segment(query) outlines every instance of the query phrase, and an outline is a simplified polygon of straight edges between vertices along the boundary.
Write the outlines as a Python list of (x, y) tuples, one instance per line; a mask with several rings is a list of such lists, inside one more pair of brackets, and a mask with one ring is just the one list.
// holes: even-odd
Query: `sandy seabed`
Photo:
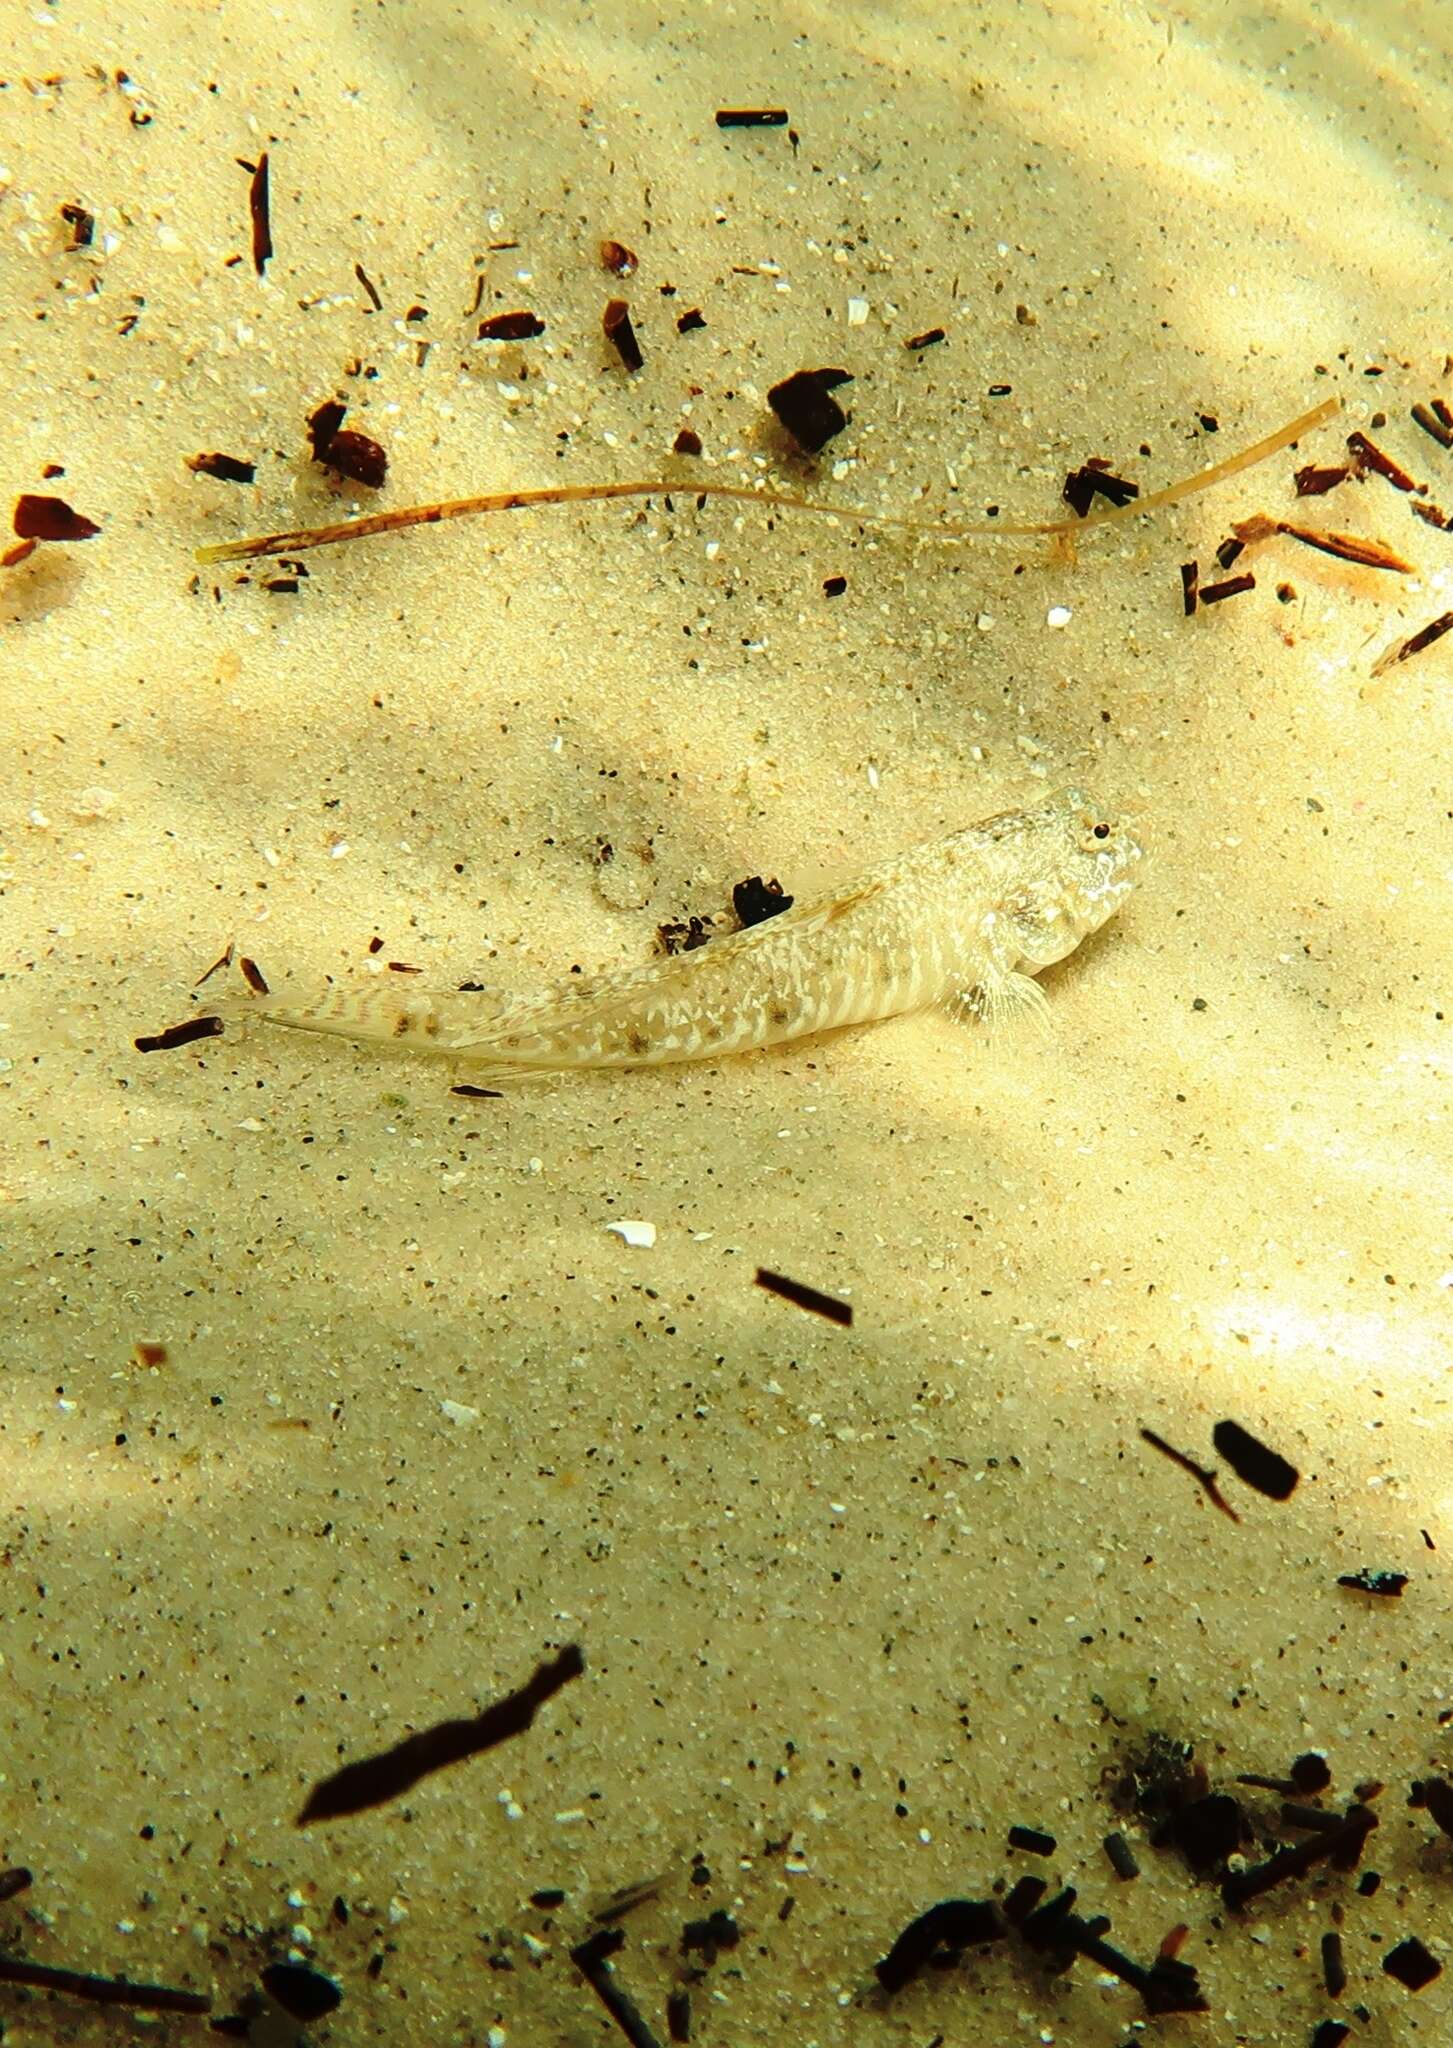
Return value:
[[(1143, 2005), (1092, 1959), (1055, 1976), (1017, 1940), (885, 1993), (872, 1967), (915, 1914), (1042, 1875), (1143, 1963), (1178, 1922), (1210, 2010), (1194, 2038), (1271, 2048), (1364, 2005), (1368, 2046), (1448, 2038), (1449, 1975), (1411, 1994), (1381, 1964), (1410, 1935), (1449, 1961), (1453, 1848), (1408, 1787), (1453, 1768), (1450, 1716), (1450, 639), (1374, 676), (1378, 655), (1453, 607), (1450, 539), (1376, 474), (1298, 502), (1293, 470), (1342, 462), (1359, 429), (1453, 507), (1453, 460), (1409, 410), (1446, 397), (1450, 14), (1436, 5), (1110, 6), (297, 7), (140, 3), (11, 6), (0, 90), (0, 292), (7, 494), (56, 493), (102, 529), (0, 571), (0, 1273), (0, 1860), (34, 1876), (0, 1911), (0, 1954), (208, 1991), (227, 2015), (292, 1951), (343, 1989), (318, 2041), (594, 2045), (622, 2038), (568, 1960), (602, 1897), (652, 1877), (614, 1966), (660, 2041), (670, 1992), (689, 1987), (694, 2042), (1119, 2045)], [(538, 980), (649, 957), (658, 924), (718, 911), (743, 875), (798, 893), (1071, 778), (1143, 813), (1154, 854), (1122, 914), (1045, 980), (1058, 1028), (988, 1033), (935, 1014), (715, 1065), (565, 1080), (495, 1100), (451, 1095), (464, 1068), (256, 1030), (143, 1056), (227, 942), (301, 994), (402, 961), (435, 983)], [(1233, 1784), (1325, 1751), (1329, 1809), (1384, 1783), (1360, 1874), (1321, 1866), (1235, 1912), (1111, 1795), (1149, 1744), (1192, 1746), (1211, 1790), (1243, 1799), (1253, 1864), (1285, 1829), (1277, 1793)], [(1098, 456), (1148, 490), (1203, 468), (1334, 394), (1342, 416), (1235, 483), (1083, 539), (956, 544), (693, 498), (694, 484), (768, 479), (852, 510), (1051, 520), (1067, 472)], [(587, 1665), (517, 1737), (370, 1812), (297, 1830), (308, 1789), (340, 1764), (500, 1699), (577, 1642)], [(198, 545), (439, 496), (661, 474), (673, 495), (467, 522), (253, 567), (197, 568)], [(1185, 618), (1179, 574), (1257, 512), (1382, 538), (1414, 573), (1357, 568), (1279, 537), (1244, 557), (1256, 588)], [(793, 453), (765, 401), (782, 376), (841, 366), (849, 424), (812, 463)], [(142, 2031), (125, 2015), (0, 1986), (8, 2044), (109, 2041)], [(332, 395), (390, 458), (378, 493), (310, 461), (304, 419)], [(1299, 1469), (1283, 1504), (1235, 1481), (1210, 1438), (1231, 1417)], [(848, 1330), (754, 1288), (762, 1264), (852, 1303)], [(274, 255), (256, 274), (245, 169), (267, 153)], [(645, 364), (630, 376), (601, 331), (607, 298), (626, 296)], [(1219, 1469), (1236, 1524), (1141, 1429)], [(246, 486), (191, 473), (185, 458), (218, 449), (256, 464)], [(522, 309), (545, 323), (529, 341), (479, 342), (480, 319)], [(719, 1910), (741, 1935), (711, 1961), (681, 1930)], [(720, 106), (783, 106), (792, 128), (718, 129)], [(1401, 1600), (1338, 1585), (1364, 1567), (1407, 1574)], [(1338, 1928), (1349, 1985), (1326, 1996), (1318, 1944)], [(1116, 1883), (1100, 1844), (1120, 1827), (1142, 1876)], [(148, 2022), (148, 2041), (200, 2039), (205, 2019)], [(1048, 1857), (1006, 1845), (1016, 1823), (1054, 1836)], [(605, 237), (639, 258), (625, 280), (601, 268)]]

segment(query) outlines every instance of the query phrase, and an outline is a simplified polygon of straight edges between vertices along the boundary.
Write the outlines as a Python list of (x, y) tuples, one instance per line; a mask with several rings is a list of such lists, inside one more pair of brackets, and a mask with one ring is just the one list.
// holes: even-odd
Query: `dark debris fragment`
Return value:
[(755, 1276), (755, 1284), (807, 1311), (821, 1316), (843, 1327), (851, 1327), (853, 1316), (852, 1305), (784, 1275), (759, 1267)]
[(625, 299), (615, 298), (608, 301), (602, 316), (602, 327), (606, 338), (613, 346), (626, 370), (631, 374), (643, 368), (644, 358), (631, 320), (629, 306)]
[(1453, 449), (1453, 419), (1446, 421), (1441, 418), (1426, 404), (1419, 403), (1412, 406), (1410, 415), (1413, 421), (1441, 447), (1446, 450)]
[(733, 885), (732, 894), (733, 907), (743, 928), (754, 926), (791, 909), (794, 897), (785, 893), (780, 882), (775, 878), (765, 881), (760, 875), (745, 878)]
[(681, 1935), (681, 1949), (683, 1954), (699, 1953), (708, 1966), (714, 1963), (721, 1951), (736, 1948), (741, 1938), (741, 1930), (732, 1915), (723, 1909), (717, 1909), (704, 1918), (684, 1923)]
[(1321, 465), (1308, 464), (1297, 470), (1294, 476), (1295, 494), (1300, 497), (1325, 495), (1346, 480), (1353, 472), (1351, 464)]
[(68, 253), (73, 253), (92, 244), (94, 234), (95, 220), (91, 212), (78, 202), (65, 202), (59, 209), (61, 217), (70, 228), (71, 238), (68, 244)]
[(1256, 578), (1252, 572), (1244, 572), (1239, 575), (1211, 584), (1201, 586), (1199, 590), (1199, 602), (1202, 607), (1210, 606), (1256, 588)]
[(1320, 1950), (1324, 1984), (1328, 1996), (1334, 1999), (1339, 1998), (1346, 1987), (1347, 1978), (1341, 1936), (1335, 1929), (1326, 1931), (1321, 1937)]
[(656, 943), (659, 951), (667, 956), (691, 951), (707, 943), (711, 939), (710, 920), (694, 915), (685, 920), (667, 922), (657, 926)]
[(515, 341), (536, 338), (545, 331), (545, 324), (534, 312), (522, 309), (491, 315), (480, 321), (477, 334), (478, 340)]
[(251, 252), (255, 271), (260, 278), (274, 253), (270, 222), (270, 179), (268, 154), (264, 151), (255, 166), (244, 165), (251, 173), (249, 188), (249, 208), (251, 228)]
[(1139, 485), (1112, 472), (1104, 458), (1091, 458), (1077, 470), (1067, 474), (1062, 491), (1062, 499), (1081, 519), (1087, 515), (1096, 497), (1102, 497), (1117, 508), (1130, 504), (1139, 494)]
[(1418, 483), (1406, 469), (1387, 454), (1358, 429), (1347, 436), (1347, 446), (1354, 459), (1354, 464), (1359, 474), (1370, 471), (1382, 477), (1400, 491), (1409, 494), (1426, 492), (1427, 486)]
[(388, 460), (386, 452), (378, 442), (359, 431), (341, 427), (348, 408), (344, 402), (335, 398), (323, 401), (309, 414), (306, 423), (314, 460), (333, 469), (345, 477), (369, 488), (380, 489), (386, 478)]
[(109, 1977), (26, 1961), (14, 1956), (0, 1954), (0, 1982), (22, 1985), (93, 2003), (128, 2007), (142, 2011), (203, 2015), (209, 2013), (213, 2002), (208, 1995), (154, 1984), (137, 1983), (123, 1977)]
[(1400, 1598), (1408, 1581), (1408, 1575), (1394, 1570), (1363, 1567), (1355, 1572), (1339, 1575), (1337, 1582), (1341, 1586), (1384, 1598)]
[(1208, 1793), (1176, 1807), (1154, 1837), (1157, 1844), (1171, 1842), (1181, 1853), (1192, 1870), (1202, 1876), (1223, 1870), (1227, 1860), (1251, 1834), (1241, 1804), (1229, 1793)]
[(1378, 1825), (1378, 1817), (1370, 1807), (1358, 1803), (1349, 1808), (1338, 1827), (1312, 1835), (1302, 1844), (1280, 1849), (1262, 1863), (1228, 1874), (1220, 1884), (1223, 1901), (1231, 1910), (1237, 1910), (1288, 1878), (1305, 1875), (1318, 1861), (1331, 1860), (1336, 1868), (1352, 1868), (1360, 1858), (1368, 1836)]
[(1453, 610), (1442, 614), (1410, 636), (1395, 644), (1381, 655), (1372, 667), (1371, 674), (1375, 676), (1423, 651), (1453, 629)]
[(1217, 1423), (1213, 1431), (1214, 1447), (1242, 1481), (1272, 1499), (1284, 1500), (1290, 1497), (1298, 1482), (1299, 1474), (1295, 1467), (1233, 1420), (1227, 1419)]
[(565, 1684), (583, 1674), (586, 1662), (579, 1645), (568, 1645), (557, 1657), (542, 1662), (522, 1687), (472, 1717), (447, 1720), (403, 1739), (391, 1748), (348, 1765), (315, 1784), (297, 1820), (298, 1826), (363, 1811), (401, 1796), (428, 1774), (470, 1758), (528, 1730), (538, 1712)]
[(1384, 1972), (1413, 1992), (1421, 1991), (1441, 1974), (1442, 1967), (1417, 1936), (1408, 1936), (1384, 1956), (1382, 1966)]
[(1443, 1833), (1453, 1839), (1453, 1783), (1440, 1775), (1413, 1782), (1408, 1803), (1412, 1807), (1423, 1807)]
[(255, 479), (256, 467), (253, 461), (214, 451), (192, 455), (185, 458), (186, 467), (194, 473), (208, 475), (220, 480), (250, 485)]
[(600, 244), (600, 260), (603, 268), (614, 275), (624, 277), (632, 275), (638, 267), (638, 259), (634, 251), (616, 239), (603, 239)]
[(261, 1971), (261, 1980), (268, 1993), (291, 2018), (305, 2024), (320, 2020), (337, 2009), (342, 2001), (343, 1992), (333, 1979), (306, 1965), (283, 1961), (270, 1964)]
[(75, 510), (62, 498), (43, 494), (22, 493), (16, 499), (12, 517), (13, 529), (19, 538), (46, 541), (73, 542), (83, 541), (101, 534), (100, 526)]
[(1010, 1848), (1026, 1853), (1048, 1856), (1054, 1853), (1058, 1845), (1053, 1835), (1037, 1828), (1017, 1824), (1010, 1827), (1007, 1838)]
[(848, 424), (848, 415), (831, 394), (834, 389), (851, 380), (851, 372), (837, 368), (799, 369), (768, 391), (768, 402), (777, 420), (807, 454), (816, 454)]
[(604, 1928), (570, 1950), (572, 1960), (632, 2048), (661, 2048), (658, 2039), (643, 2017), (635, 2003), (615, 1979), (609, 1960), (624, 1945), (625, 1935), (619, 1928)]
[(225, 1027), (221, 1018), (214, 1015), (189, 1018), (156, 1034), (137, 1036), (133, 1042), (136, 1050), (144, 1053), (172, 1050), (208, 1037), (222, 1035)]
[(896, 1992), (945, 1952), (955, 1956), (965, 1949), (1002, 1939), (1006, 1926), (992, 1902), (954, 1898), (937, 1903), (911, 1921), (896, 1938), (887, 1954), (874, 1965), (874, 1973), (885, 1992)]

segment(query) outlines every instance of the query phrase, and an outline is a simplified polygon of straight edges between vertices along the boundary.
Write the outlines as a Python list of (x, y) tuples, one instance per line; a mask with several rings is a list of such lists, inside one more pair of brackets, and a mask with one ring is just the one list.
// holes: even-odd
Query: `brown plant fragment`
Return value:
[(1396, 553), (1385, 542), (1339, 532), (1307, 528), (1290, 521), (1273, 519), (1259, 514), (1235, 524), (1233, 531), (1238, 538), (1249, 545), (1281, 533), (1320, 551), (1361, 566), (1407, 574), (1414, 574), (1414, 566)]
[(1139, 486), (1132, 481), (1113, 474), (1104, 458), (1091, 458), (1079, 470), (1067, 474), (1062, 492), (1063, 499), (1080, 518), (1087, 515), (1096, 496), (1100, 496), (1116, 507), (1123, 507), (1139, 496)]
[(1381, 476), (1401, 492), (1412, 494), (1425, 494), (1427, 486), (1416, 481), (1409, 472), (1383, 451), (1358, 429), (1347, 436), (1347, 445), (1352, 454), (1359, 474), (1371, 471)]
[(373, 438), (353, 429), (341, 429), (331, 440), (324, 461), (342, 475), (370, 489), (379, 489), (386, 480), (388, 457), (383, 447)]
[(638, 267), (638, 259), (635, 252), (618, 240), (604, 238), (600, 245), (600, 259), (603, 268), (615, 275), (624, 277), (632, 275)]
[(477, 333), (477, 339), (515, 341), (536, 338), (545, 331), (545, 324), (533, 311), (518, 309), (489, 316), (480, 321)]
[(68, 245), (68, 254), (92, 245), (95, 223), (94, 216), (83, 206), (77, 202), (65, 202), (59, 209), (61, 217), (71, 229), (71, 239)]
[(264, 275), (267, 263), (274, 254), (270, 223), (270, 183), (268, 154), (264, 151), (255, 166), (250, 167), (249, 204), (251, 227), (251, 250), (254, 267), (259, 278)]
[(12, 517), (14, 532), (23, 539), (54, 541), (84, 541), (101, 533), (99, 525), (77, 512), (63, 499), (49, 495), (22, 493), (16, 500)]
[(1202, 606), (1210, 606), (1255, 588), (1257, 583), (1253, 573), (1245, 572), (1239, 575), (1199, 588), (1199, 601)]
[(1412, 406), (1410, 416), (1415, 423), (1444, 449), (1453, 449), (1453, 426), (1441, 420), (1428, 405), (1420, 403)]
[(644, 359), (631, 321), (629, 307), (625, 300), (617, 298), (608, 301), (602, 317), (602, 325), (605, 336), (615, 348), (626, 370), (633, 373), (643, 367)]
[(1378, 658), (1371, 671), (1373, 676), (1381, 675), (1387, 669), (1412, 657), (1440, 639), (1453, 628), (1453, 610), (1442, 614), (1414, 634), (1395, 645)]
[(1351, 464), (1318, 466), (1308, 463), (1294, 473), (1295, 490), (1298, 497), (1325, 495), (1345, 480), (1353, 473)]
[(136, 1050), (145, 1053), (175, 1049), (207, 1037), (221, 1035), (225, 1029), (221, 1017), (209, 1015), (189, 1019), (180, 1024), (166, 1028), (158, 1034), (138, 1036), (133, 1042)]
[(209, 475), (220, 480), (249, 484), (255, 480), (256, 466), (252, 461), (215, 451), (196, 454), (185, 458), (186, 467), (194, 473)]

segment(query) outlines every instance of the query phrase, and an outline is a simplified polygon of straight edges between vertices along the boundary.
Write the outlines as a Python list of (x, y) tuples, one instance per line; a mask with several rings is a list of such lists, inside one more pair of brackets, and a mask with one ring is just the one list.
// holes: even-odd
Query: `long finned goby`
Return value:
[(967, 1005), (992, 1015), (1021, 1003), (1044, 1004), (1034, 974), (1062, 959), (1115, 912), (1133, 886), (1142, 849), (1129, 822), (1076, 786), (1029, 806), (1000, 813), (887, 860), (836, 890), (692, 951), (523, 994), (490, 987), (447, 992), (407, 991), (391, 978), (367, 988), (339, 987), (305, 1008), (271, 996), (226, 1003), (225, 1014), (468, 1060), (493, 1084), (579, 1069), (628, 1068), (716, 1057), (941, 1005)]

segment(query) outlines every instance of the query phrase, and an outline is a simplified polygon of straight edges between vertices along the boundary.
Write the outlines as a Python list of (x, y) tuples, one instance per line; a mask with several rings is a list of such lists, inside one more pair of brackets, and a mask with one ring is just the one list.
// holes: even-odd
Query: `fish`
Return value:
[(1134, 822), (1074, 784), (1023, 808), (1006, 810), (896, 855), (816, 898), (688, 952), (524, 992), (479, 984), (433, 993), (389, 979), (366, 987), (339, 985), (304, 1007), (268, 993), (230, 1000), (220, 1006), (224, 1016), (459, 1058), (489, 1087), (578, 1070), (627, 1069), (717, 1058), (941, 1006), (994, 1020), (1018, 1009), (1044, 1010), (1047, 1002), (1034, 976), (1063, 959), (1115, 913), (1135, 885), (1143, 850)]

